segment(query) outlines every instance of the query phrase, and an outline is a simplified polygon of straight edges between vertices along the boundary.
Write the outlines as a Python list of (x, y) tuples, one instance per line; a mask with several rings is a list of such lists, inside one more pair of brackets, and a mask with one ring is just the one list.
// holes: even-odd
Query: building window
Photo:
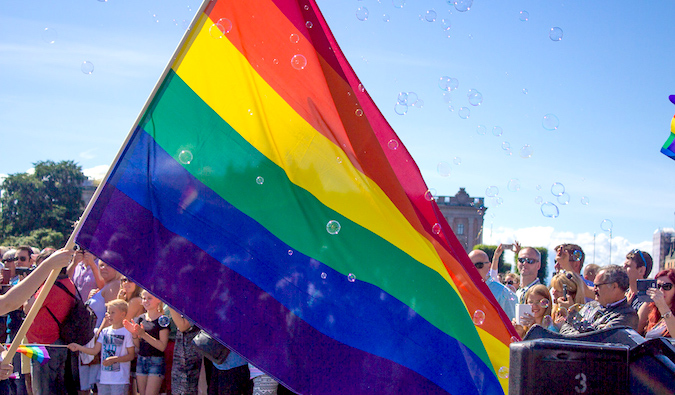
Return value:
[(464, 225), (463, 223), (459, 223), (457, 226), (457, 234), (459, 235), (463, 235), (464, 233)]

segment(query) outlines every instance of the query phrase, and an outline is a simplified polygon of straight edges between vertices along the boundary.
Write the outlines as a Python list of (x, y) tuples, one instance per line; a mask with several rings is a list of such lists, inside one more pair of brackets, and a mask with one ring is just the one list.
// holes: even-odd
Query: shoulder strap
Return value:
[(45, 306), (45, 307), (48, 312), (52, 317), (59, 327), (60, 329), (61, 323), (55, 316), (48, 307)]
[(74, 295), (73, 293), (68, 290), (66, 286), (61, 283), (60, 280), (57, 280), (54, 284), (64, 291), (74, 299), (77, 301), (78, 299), (82, 301), (81, 297), (78, 291), (78, 296), (80, 296), (79, 298)]

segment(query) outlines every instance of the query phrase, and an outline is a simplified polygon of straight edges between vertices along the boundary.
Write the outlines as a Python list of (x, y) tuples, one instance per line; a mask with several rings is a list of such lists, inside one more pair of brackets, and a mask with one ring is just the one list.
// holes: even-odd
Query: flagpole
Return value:
[[(169, 72), (173, 63), (177, 58), (181, 49), (192, 31), (194, 26), (208, 5), (212, 0), (204, 0), (178, 45), (175, 50), (171, 58), (138, 116), (111, 165), (108, 169), (104, 178), (97, 188), (94, 194), (88, 203), (79, 221), (75, 222), (75, 227), (68, 240), (65, 246), (66, 249), (72, 249), (75, 245), (75, 239), (85, 221), (101, 193), (113, 170), (116, 167), (136, 128), (158, 91), (162, 83)], [(8, 361), (12, 360), (19, 346), (21, 341), (25, 336), (43, 303), (56, 280), (61, 269), (53, 270), (45, 282), (40, 293), (23, 322), (17, 334), (13, 340), (3, 360)]]

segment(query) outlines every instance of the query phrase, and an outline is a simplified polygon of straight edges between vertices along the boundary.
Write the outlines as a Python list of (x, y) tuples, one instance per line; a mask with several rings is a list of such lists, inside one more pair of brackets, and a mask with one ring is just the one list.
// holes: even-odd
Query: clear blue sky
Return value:
[[(485, 196), (488, 187), (497, 185), (502, 204), (487, 199), (486, 242), (510, 241), (515, 237), (527, 244), (553, 246), (562, 241), (578, 241), (592, 255), (595, 234), (597, 263), (608, 262), (608, 233), (600, 229), (603, 219), (613, 222), (612, 260), (615, 264), (628, 249), (638, 246), (651, 252), (652, 231), (660, 227), (674, 227), (675, 214), (674, 162), (658, 152), (668, 135), (675, 106), (668, 101), (668, 94), (675, 94), (674, 22), (675, 2), (629, 3), (620, 6), (613, 2), (475, 1), (468, 12), (459, 12), (445, 1), (408, 1), (399, 9), (389, 0), (319, 0), (319, 4), (344, 52), (369, 92), (415, 158), (430, 188), (442, 195), (455, 194), (460, 186), (475, 196)], [(110, 163), (133, 124), (200, 2), (164, 0), (54, 1), (37, 0), (28, 7), (22, 2), (0, 2), (0, 134), (4, 146), (0, 175), (26, 171), (36, 161), (73, 159), (87, 170)], [(410, 108), (406, 115), (396, 115), (394, 108), (399, 92), (415, 92), (424, 106)], [(559, 218), (545, 218), (535, 200), (538, 196), (559, 206)], [(459, 85), (445, 100), (437, 84), (443, 75), (458, 79)], [(556, 181), (564, 185), (571, 201), (561, 206), (549, 190)], [(545, 114), (555, 114), (559, 120), (558, 130), (548, 131), (541, 126)], [(469, 105), (467, 91), (477, 89), (484, 97), (481, 106)], [(551, 27), (560, 27), (564, 35), (559, 42), (548, 38)], [(444, 178), (436, 169), (441, 161), (450, 165), (450, 175)], [(525, 144), (532, 148), (532, 157), (523, 159), (518, 153)], [(507, 186), (510, 179), (519, 179), (520, 190), (510, 191)], [(365, 22), (356, 17), (360, 6), (369, 9)], [(90, 75), (81, 70), (85, 60), (95, 66)], [(458, 116), (462, 106), (471, 110), (467, 120)], [(486, 136), (475, 133), (480, 124), (487, 128)], [(504, 130), (498, 138), (491, 132), (496, 125)], [(521, 21), (521, 10), (529, 13), (528, 21)], [(513, 154), (508, 156), (502, 145), (508, 143)], [(436, 19), (425, 20), (430, 10), (436, 13)]]

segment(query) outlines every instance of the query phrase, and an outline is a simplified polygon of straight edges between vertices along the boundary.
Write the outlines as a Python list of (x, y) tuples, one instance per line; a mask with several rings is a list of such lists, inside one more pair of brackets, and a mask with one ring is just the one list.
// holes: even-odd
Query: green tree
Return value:
[(62, 233), (49, 229), (42, 228), (31, 231), (28, 235), (20, 236), (10, 236), (0, 241), (0, 245), (12, 246), (27, 245), (41, 249), (48, 247), (58, 248), (64, 245), (66, 241), (66, 237)]
[[(495, 251), (498, 246), (492, 245), (478, 244), (473, 247), (474, 250), (481, 250), (486, 253), (491, 261), (492, 261)], [(511, 271), (511, 265), (504, 263), (504, 258), (503, 260), (504, 255), (502, 254), (499, 259), (498, 266), (498, 273), (505, 273)]]
[[(3, 195), (0, 199), (1, 215), (1, 228), (2, 238), (6, 239), (10, 237), (31, 237), (31, 232), (41, 229), (63, 235), (70, 235), (73, 223), (79, 218), (83, 209), (83, 204), (81, 199), (83, 182), (86, 178), (82, 172), (81, 167), (72, 161), (62, 161), (57, 163), (52, 161), (41, 161), (34, 164), (35, 170), (34, 174), (22, 173), (12, 174), (5, 179), (1, 187)], [(48, 239), (55, 239), (52, 234)]]

